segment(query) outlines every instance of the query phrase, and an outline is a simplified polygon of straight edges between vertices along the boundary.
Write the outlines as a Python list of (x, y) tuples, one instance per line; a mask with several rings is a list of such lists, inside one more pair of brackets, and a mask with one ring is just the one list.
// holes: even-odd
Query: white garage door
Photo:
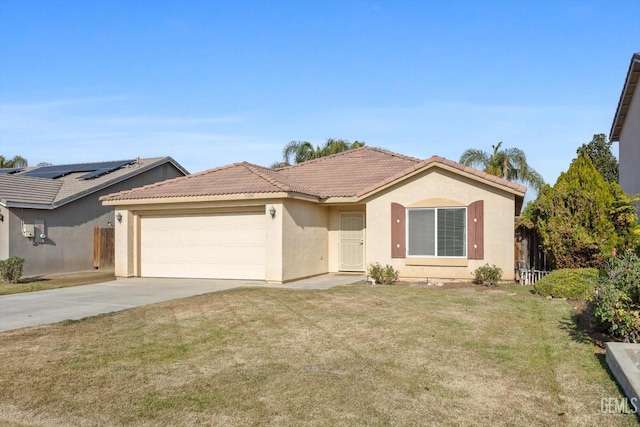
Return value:
[(150, 216), (141, 218), (141, 276), (146, 277), (172, 277), (238, 279), (250, 279), (265, 280), (265, 214), (261, 212), (207, 215), (177, 216)]

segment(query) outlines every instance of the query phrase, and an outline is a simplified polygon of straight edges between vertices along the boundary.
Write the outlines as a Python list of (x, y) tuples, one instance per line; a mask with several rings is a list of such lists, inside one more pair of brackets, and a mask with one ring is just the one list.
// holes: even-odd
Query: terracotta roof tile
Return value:
[(284, 179), (274, 170), (251, 164), (247, 162), (242, 162), (229, 165), (186, 176), (173, 179), (105, 196), (101, 200), (118, 200), (143, 199), (174, 197), (210, 196), (250, 193), (298, 192), (304, 194), (309, 194), (305, 189)]
[(382, 181), (416, 164), (421, 163), (419, 159), (401, 155), (373, 147), (365, 147), (359, 149), (351, 150), (311, 161), (302, 163), (279, 170), (279, 174), (293, 180), (321, 197), (344, 197), (355, 196), (361, 189)]
[(247, 193), (263, 193), (290, 192), (314, 196), (321, 198), (336, 197), (360, 197), (422, 169), (440, 164), (459, 170), (464, 173), (507, 187), (523, 194), (527, 189), (521, 186), (438, 156), (423, 160), (372, 147), (364, 147), (278, 169), (270, 169), (244, 162), (221, 167), (195, 174), (103, 197), (103, 200), (120, 200), (177, 197), (229, 195)]

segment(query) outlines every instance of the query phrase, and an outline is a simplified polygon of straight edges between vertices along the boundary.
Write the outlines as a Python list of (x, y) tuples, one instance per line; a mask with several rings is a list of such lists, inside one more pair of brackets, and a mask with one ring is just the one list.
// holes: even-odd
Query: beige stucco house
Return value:
[(487, 263), (502, 267), (505, 279), (512, 279), (514, 270), (514, 218), (520, 211), (526, 189), (519, 185), (439, 157), (422, 160), (371, 147), (366, 147), (276, 170), (243, 162), (100, 198), (106, 206), (114, 206), (123, 221), (115, 225), (116, 242), (115, 267), (117, 276), (255, 279), (279, 283), (330, 272), (364, 272), (371, 263), (392, 264), (403, 277), (471, 279), (473, 270)]
[[(23, 275), (29, 276), (90, 270), (95, 267), (94, 258), (95, 230), (112, 228), (116, 221), (113, 207), (103, 205), (98, 197), (111, 193), (129, 189), (184, 175), (189, 173), (170, 157), (154, 158), (104, 162), (31, 167), (11, 169), (0, 169), (0, 259), (17, 256), (25, 259)], [(113, 253), (113, 244), (109, 248)]]
[(619, 182), (623, 190), (630, 195), (640, 194), (640, 67), (640, 53), (635, 53), (632, 57), (614, 118), (610, 134), (610, 140), (619, 142)]

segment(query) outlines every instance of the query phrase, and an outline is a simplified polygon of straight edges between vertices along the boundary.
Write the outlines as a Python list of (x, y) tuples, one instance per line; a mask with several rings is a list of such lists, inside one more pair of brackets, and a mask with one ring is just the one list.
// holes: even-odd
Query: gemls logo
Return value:
[(626, 398), (601, 398), (601, 412), (609, 414), (631, 414), (629, 413), (638, 414), (638, 399), (634, 397), (630, 399)]

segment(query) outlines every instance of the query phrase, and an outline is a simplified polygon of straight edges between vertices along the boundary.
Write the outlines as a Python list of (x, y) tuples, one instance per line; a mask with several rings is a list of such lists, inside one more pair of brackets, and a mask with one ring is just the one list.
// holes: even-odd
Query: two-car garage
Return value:
[(258, 211), (182, 215), (145, 215), (140, 217), (140, 272), (142, 277), (173, 277), (265, 280), (265, 213), (262, 209)]

